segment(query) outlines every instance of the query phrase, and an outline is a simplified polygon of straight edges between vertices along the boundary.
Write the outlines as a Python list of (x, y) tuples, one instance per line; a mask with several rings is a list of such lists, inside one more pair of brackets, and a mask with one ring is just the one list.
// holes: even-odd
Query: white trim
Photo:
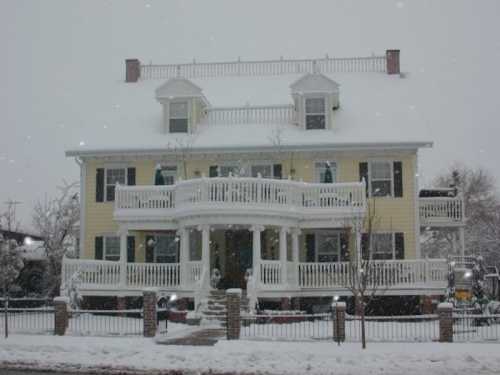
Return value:
[[(187, 134), (191, 133), (191, 124), (192, 116), (190, 116), (190, 112), (192, 109), (192, 100), (193, 99), (176, 97), (171, 100), (168, 101), (168, 113), (167, 122), (168, 120), (167, 127), (167, 133), (172, 134)], [(186, 118), (182, 117), (172, 117), (170, 114), (170, 106), (173, 104), (177, 104), (179, 103), (185, 103), (186, 105)], [(172, 120), (173, 119), (186, 119), (187, 121), (187, 127), (186, 132), (171, 132), (170, 124), (170, 120)]]
[[(303, 116), (303, 125), (304, 123), (303, 129), (307, 131), (310, 130), (322, 130), (329, 129), (328, 122), (327, 124), (328, 119), (327, 110), (327, 95), (325, 95), (314, 93), (316, 94), (310, 93), (312, 94), (307, 94), (303, 95), (303, 109), (304, 107)], [(323, 99), (324, 110), (323, 113), (311, 113), (307, 114), (307, 108), (306, 101), (309, 99)], [(309, 115), (313, 116), (316, 115), (320, 115), (322, 114), (324, 117), (324, 128), (318, 129), (308, 129), (307, 126), (307, 116)]]
[[(110, 169), (115, 169), (113, 170), (123, 169), (124, 171), (124, 185), (128, 185), (128, 166), (109, 166), (111, 167), (106, 166), (105, 168), (104, 166), (104, 197), (103, 202), (105, 202), (110, 203), (115, 201), (116, 195), (116, 183), (115, 186), (115, 195), (113, 200), (108, 200), (107, 193), (108, 182), (107, 184), (108, 171)], [(114, 185), (110, 185), (108, 186), (112, 186)]]
[(119, 237), (116, 233), (114, 234), (106, 234), (102, 235), (103, 241), (103, 260), (107, 260), (106, 258), (107, 248), (107, 238), (116, 238), (118, 242), (118, 259), (114, 260), (110, 260), (108, 261), (114, 261), (119, 262), (121, 259), (120, 254), (121, 256), (120, 245), (120, 235)]
[(78, 252), (77, 256), (79, 259), (82, 255), (82, 252), (85, 252), (85, 243), (86, 227), (85, 223), (86, 217), (86, 190), (87, 168), (87, 163), (84, 161), (78, 159), (80, 158), (75, 158), (75, 160), (80, 167), (80, 214), (79, 231)]
[(415, 225), (414, 229), (415, 247), (415, 259), (421, 259), (422, 255), (421, 253), (420, 236), (420, 219), (419, 196), (419, 180), (418, 175), (419, 177), (418, 170), (418, 150), (417, 150), (414, 157), (414, 171), (413, 169), (414, 175), (414, 203)]
[[(375, 158), (373, 159), (367, 159), (368, 169), (367, 173), (368, 179), (368, 196), (371, 198), (395, 198), (394, 195), (394, 160), (387, 158)], [(372, 168), (371, 164), (378, 162), (384, 162), (389, 163), (390, 167), (391, 190), (390, 195), (380, 196), (373, 196), (372, 191)], [(379, 179), (380, 182), (385, 180)]]

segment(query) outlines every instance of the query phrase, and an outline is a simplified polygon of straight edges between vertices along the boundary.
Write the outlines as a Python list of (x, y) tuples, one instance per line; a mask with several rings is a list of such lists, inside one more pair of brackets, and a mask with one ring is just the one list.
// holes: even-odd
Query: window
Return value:
[(255, 164), (251, 166), (251, 176), (254, 177), (258, 177), (259, 173), (262, 178), (273, 178), (273, 166), (270, 164)]
[(325, 98), (305, 98), (305, 121), (306, 129), (325, 129), (326, 118), (325, 111)]
[(369, 164), (370, 166), (370, 186), (371, 196), (377, 197), (392, 196), (393, 186), (393, 182), (392, 163), (388, 161), (374, 161)]
[(104, 237), (104, 260), (113, 261), (119, 261), (120, 259), (120, 241), (119, 237), (114, 236), (110, 236), (108, 237)]
[(157, 166), (157, 168), (155, 172), (155, 185), (174, 185), (176, 181), (177, 175), (177, 166)]
[(181, 102), (170, 102), (169, 123), (169, 129), (170, 133), (188, 133), (188, 101), (183, 101)]
[(126, 185), (126, 168), (107, 168), (106, 171), (106, 182), (105, 186), (106, 190), (106, 201), (110, 202), (114, 201), (115, 195), (115, 186), (117, 183), (121, 185)]
[(171, 234), (165, 234), (159, 235), (155, 237), (154, 250), (154, 263), (178, 263), (178, 246), (179, 238), (173, 233)]
[(386, 260), (395, 258), (394, 253), (395, 248), (394, 243), (394, 237), (393, 233), (373, 233), (371, 237), (372, 239), (372, 251), (371, 258), (374, 260)]
[[(327, 162), (316, 162), (315, 165), (315, 181), (321, 183), (336, 182), (337, 166), (335, 162), (331, 162), (325, 161)], [(328, 181), (326, 177), (328, 177), (326, 173), (328, 169), (330, 170), (331, 180), (332, 181)]]
[(325, 231), (323, 232), (316, 232), (316, 242), (317, 246), (316, 251), (316, 262), (340, 262), (340, 237), (338, 232)]
[(244, 169), (237, 167), (239, 166), (233, 165), (222, 165), (217, 168), (219, 169), (218, 176), (221, 177), (228, 177), (230, 173), (233, 176), (238, 176), (243, 173), (244, 173)]

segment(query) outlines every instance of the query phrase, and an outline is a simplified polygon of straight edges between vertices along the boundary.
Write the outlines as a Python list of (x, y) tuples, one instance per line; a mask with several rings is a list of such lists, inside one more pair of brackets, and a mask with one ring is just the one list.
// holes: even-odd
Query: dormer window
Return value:
[(326, 106), (324, 97), (317, 97), (313, 98), (305, 98), (305, 126), (307, 130), (314, 129), (325, 129), (326, 119), (326, 114), (325, 110)]
[(170, 103), (169, 120), (169, 133), (188, 133), (188, 101), (175, 101)]

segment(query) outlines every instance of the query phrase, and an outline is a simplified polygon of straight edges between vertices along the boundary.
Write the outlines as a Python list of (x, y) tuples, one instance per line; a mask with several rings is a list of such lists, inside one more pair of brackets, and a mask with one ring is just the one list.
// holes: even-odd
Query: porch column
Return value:
[(281, 283), (282, 285), (286, 285), (288, 281), (287, 274), (287, 233), (289, 232), (289, 228), (285, 227), (281, 227), (280, 229), (279, 238), (279, 254), (281, 266)]
[(210, 225), (201, 225), (197, 228), (202, 232), (202, 263), (203, 267), (202, 268), (205, 273), (205, 280), (210, 280)]
[(260, 284), (260, 278), (261, 244), (261, 232), (265, 229), (264, 226), (254, 225), (250, 229), (253, 233), (252, 247), (253, 249), (252, 275), (254, 279), (254, 283), (257, 288)]
[(299, 277), (298, 279), (298, 274), (299, 252), (299, 236), (301, 232), (302, 231), (298, 228), (293, 228), (291, 232), (292, 238), (292, 261), (294, 265), (294, 273), (293, 278), (294, 282), (294, 286), (298, 287)]
[(181, 241), (180, 248), (180, 255), (179, 259), (180, 265), (180, 284), (183, 288), (186, 284), (188, 279), (187, 270), (187, 263), (189, 259), (189, 249), (190, 245), (189, 240), (189, 231), (185, 226), (179, 230), (180, 240)]
[(463, 258), (465, 255), (465, 240), (464, 227), (460, 227), (459, 230), (460, 246), (460, 250), (461, 254), (460, 254)]
[(120, 238), (120, 286), (124, 288), (126, 287), (127, 277), (127, 242), (128, 230), (125, 228), (120, 228), (118, 233)]
[(362, 239), (361, 233), (362, 229), (362, 219), (359, 218), (359, 219), (354, 222), (353, 228), (356, 240), (355, 242), (356, 244), (356, 258), (357, 272), (360, 272), (362, 264), (362, 249), (361, 245)]

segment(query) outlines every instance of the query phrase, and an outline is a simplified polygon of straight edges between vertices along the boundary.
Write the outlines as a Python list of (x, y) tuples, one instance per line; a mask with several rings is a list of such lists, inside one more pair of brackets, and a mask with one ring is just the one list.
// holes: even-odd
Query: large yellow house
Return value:
[(437, 295), (445, 293), (447, 272), (445, 259), (422, 259), (418, 242), (421, 226), (464, 226), (463, 205), (460, 197), (429, 193), (427, 197), (419, 197), (417, 164), (419, 149), (433, 145), (419, 134), (419, 120), (408, 106), (401, 105), (407, 89), (399, 67), (399, 50), (388, 50), (384, 56), (295, 60), (243, 61), (162, 65), (144, 65), (135, 59), (126, 60), (126, 80), (116, 85), (120, 111), (112, 136), (96, 133), (66, 154), (75, 157), (81, 169), (80, 259), (64, 259), (62, 289), (68, 288), (68, 280), (78, 271), (84, 296), (137, 296), (145, 288), (154, 287), (164, 294), (175, 293), (185, 299), (198, 299), (212, 288), (250, 288), (261, 301), (351, 294), (347, 284), (352, 262), (365, 256), (380, 267), (379, 290), (386, 295)]

